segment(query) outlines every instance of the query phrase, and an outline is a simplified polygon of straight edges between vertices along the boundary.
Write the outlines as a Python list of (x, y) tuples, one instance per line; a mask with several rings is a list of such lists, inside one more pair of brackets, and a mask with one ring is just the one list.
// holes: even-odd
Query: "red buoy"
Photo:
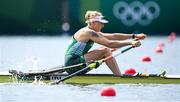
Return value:
[(168, 35), (168, 40), (169, 42), (173, 42), (176, 38), (176, 33), (175, 32), (171, 32), (169, 36)]
[(151, 62), (151, 58), (148, 56), (144, 56), (142, 59), (143, 62)]
[(130, 69), (126, 69), (124, 73), (126, 75), (132, 75), (136, 74), (136, 70), (133, 68), (128, 68)]
[(108, 86), (107, 87), (103, 87), (101, 90), (101, 96), (116, 96), (116, 91), (114, 87)]
[(164, 48), (165, 45), (164, 42), (160, 41), (158, 44), (158, 47)]
[(170, 37), (171, 35), (174, 40), (176, 39), (176, 33), (175, 32), (171, 32)]
[(169, 34), (168, 38), (168, 42), (173, 42), (174, 40), (173, 36), (170, 36)]
[(163, 53), (163, 48), (162, 47), (158, 47), (155, 49), (156, 53)]

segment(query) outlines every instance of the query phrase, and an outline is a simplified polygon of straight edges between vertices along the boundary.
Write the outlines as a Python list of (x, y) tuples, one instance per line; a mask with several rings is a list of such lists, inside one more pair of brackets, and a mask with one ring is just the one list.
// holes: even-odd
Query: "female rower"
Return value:
[[(143, 40), (146, 36), (146, 35), (142, 33), (140, 34), (133, 34), (113, 33), (103, 33), (101, 30), (104, 26), (105, 23), (108, 23), (108, 21), (104, 19), (104, 17), (100, 12), (96, 11), (87, 11), (85, 15), (87, 26), (82, 28), (79, 30), (73, 35), (71, 43), (69, 45), (67, 50), (65, 54), (65, 66), (69, 66), (74, 65), (81, 63), (85, 63), (97, 60), (99, 60), (108, 56), (112, 55), (112, 49), (116, 48), (120, 48), (125, 46), (132, 45), (136, 47), (139, 47), (141, 44), (139, 40)], [(115, 58), (105, 61), (106, 64), (110, 69), (113, 73), (114, 75), (119, 76), (121, 75), (121, 73)], [(70, 74), (75, 72), (86, 66), (82, 66), (80, 67), (72, 68), (66, 71), (66, 72)], [(104, 46), (104, 47), (89, 51), (91, 47), (92, 47), (94, 43), (97, 43)], [(137, 41), (127, 40), (128, 39), (138, 39)], [(84, 72), (80, 74), (84, 74), (87, 72)]]

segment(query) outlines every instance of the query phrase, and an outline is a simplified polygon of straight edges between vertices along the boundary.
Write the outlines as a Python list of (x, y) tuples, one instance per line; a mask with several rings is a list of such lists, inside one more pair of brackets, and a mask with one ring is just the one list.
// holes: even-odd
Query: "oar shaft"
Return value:
[(76, 75), (77, 75), (82, 72), (90, 70), (90, 69), (91, 68), (88, 67), (84, 68), (69, 75), (59, 80), (52, 84), (59, 84), (61, 82), (71, 78)]
[(135, 47), (136, 46), (131, 46), (123, 50), (119, 53), (114, 54), (107, 57), (103, 59), (103, 61), (107, 61), (108, 60), (121, 54)]

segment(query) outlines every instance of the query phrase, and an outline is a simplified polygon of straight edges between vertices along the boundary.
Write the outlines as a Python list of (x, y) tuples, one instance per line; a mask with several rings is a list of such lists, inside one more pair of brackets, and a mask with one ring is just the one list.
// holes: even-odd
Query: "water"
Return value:
[[(28, 84), (0, 83), (0, 102), (61, 102), (62, 101), (71, 102), (127, 102), (180, 102), (180, 85), (166, 84), (168, 85), (154, 84), (115, 84), (109, 85), (116, 88), (117, 93), (117, 97), (100, 97), (100, 91), (102, 87), (109, 86), (108, 84), (90, 85), (86, 86), (61, 84), (59, 85), (36, 85)], [(70, 38), (65, 36), (61, 37), (0, 37), (0, 72), (5, 71), (9, 69), (15, 69), (23, 71), (42, 69), (47, 69), (56, 66), (62, 65), (64, 60), (63, 56), (65, 52), (66, 47), (69, 42)], [(133, 49), (121, 55), (116, 58), (122, 73), (126, 68), (133, 67), (139, 72), (145, 71), (149, 73), (159, 73), (163, 70), (165, 70), (170, 74), (180, 74), (180, 38), (177, 38), (173, 43), (169, 43), (166, 37), (150, 37), (142, 42), (142, 46), (138, 48)], [(100, 68), (99, 68), (88, 73), (111, 73), (109, 69), (103, 64)], [(160, 41), (163, 41), (165, 44), (164, 52), (161, 54), (156, 54), (155, 49)], [(141, 60), (144, 55), (148, 55), (152, 58), (152, 62), (148, 63), (141, 62)], [(93, 49), (101, 46), (98, 45), (94, 45)]]
[[(2, 71), (6, 71), (9, 69), (15, 69), (24, 71), (42, 69), (47, 69), (56, 66), (63, 65), (65, 49), (69, 43), (70, 37), (65, 36), (62, 36), (58, 37), (0, 37), (0, 72)], [(168, 37), (148, 37), (146, 40), (142, 41), (142, 46), (138, 48), (133, 49), (117, 57), (117, 62), (120, 67), (122, 73), (126, 69), (130, 67), (136, 68), (135, 69), (139, 72), (146, 71), (149, 73), (159, 73), (163, 70), (165, 70), (170, 74), (180, 74), (180, 42), (180, 38), (178, 38), (172, 43), (168, 43), (167, 38)], [(111, 73), (111, 72), (104, 64), (99, 68), (90, 72), (91, 73)], [(161, 54), (156, 54), (155, 49), (160, 41), (164, 42), (165, 44), (164, 52)], [(152, 62), (146, 63), (142, 62), (141, 60), (144, 55), (148, 55), (152, 58)], [(95, 45), (92, 49), (94, 49), (100, 47), (99, 45)], [(119, 50), (120, 52), (123, 48)]]
[(70, 38), (68, 37), (0, 37), (0, 71), (5, 71), (9, 69), (15, 69), (22, 70), (26, 71), (34, 69), (44, 69), (56, 66), (62, 65), (64, 60), (63, 57), (65, 52), (65, 48)]
[[(75, 85), (77, 86), (69, 85), (62, 85), (64, 84), (58, 85), (41, 85), (21, 84), (0, 84), (0, 88), (1, 94), (0, 92), (1, 97), (0, 101), (3, 102), (65, 102), (63, 101), (70, 102), (110, 102), (108, 101), (115, 102), (166, 102), (179, 102), (180, 100), (180, 85), (170, 85), (172, 84), (166, 85), (155, 85), (147, 84), (149, 85), (144, 84), (134, 85), (136, 84), (127, 85), (129, 84), (125, 84), (105, 85), (104, 84), (96, 85), (81, 86)], [(106, 86), (113, 86), (116, 90), (116, 96), (114, 97), (104, 97), (100, 96), (100, 90)]]

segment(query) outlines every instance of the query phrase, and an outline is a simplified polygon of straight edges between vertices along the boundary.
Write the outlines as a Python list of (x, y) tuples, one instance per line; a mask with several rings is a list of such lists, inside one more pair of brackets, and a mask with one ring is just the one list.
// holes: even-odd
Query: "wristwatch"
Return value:
[(132, 39), (135, 39), (136, 35), (134, 34), (132, 34)]

